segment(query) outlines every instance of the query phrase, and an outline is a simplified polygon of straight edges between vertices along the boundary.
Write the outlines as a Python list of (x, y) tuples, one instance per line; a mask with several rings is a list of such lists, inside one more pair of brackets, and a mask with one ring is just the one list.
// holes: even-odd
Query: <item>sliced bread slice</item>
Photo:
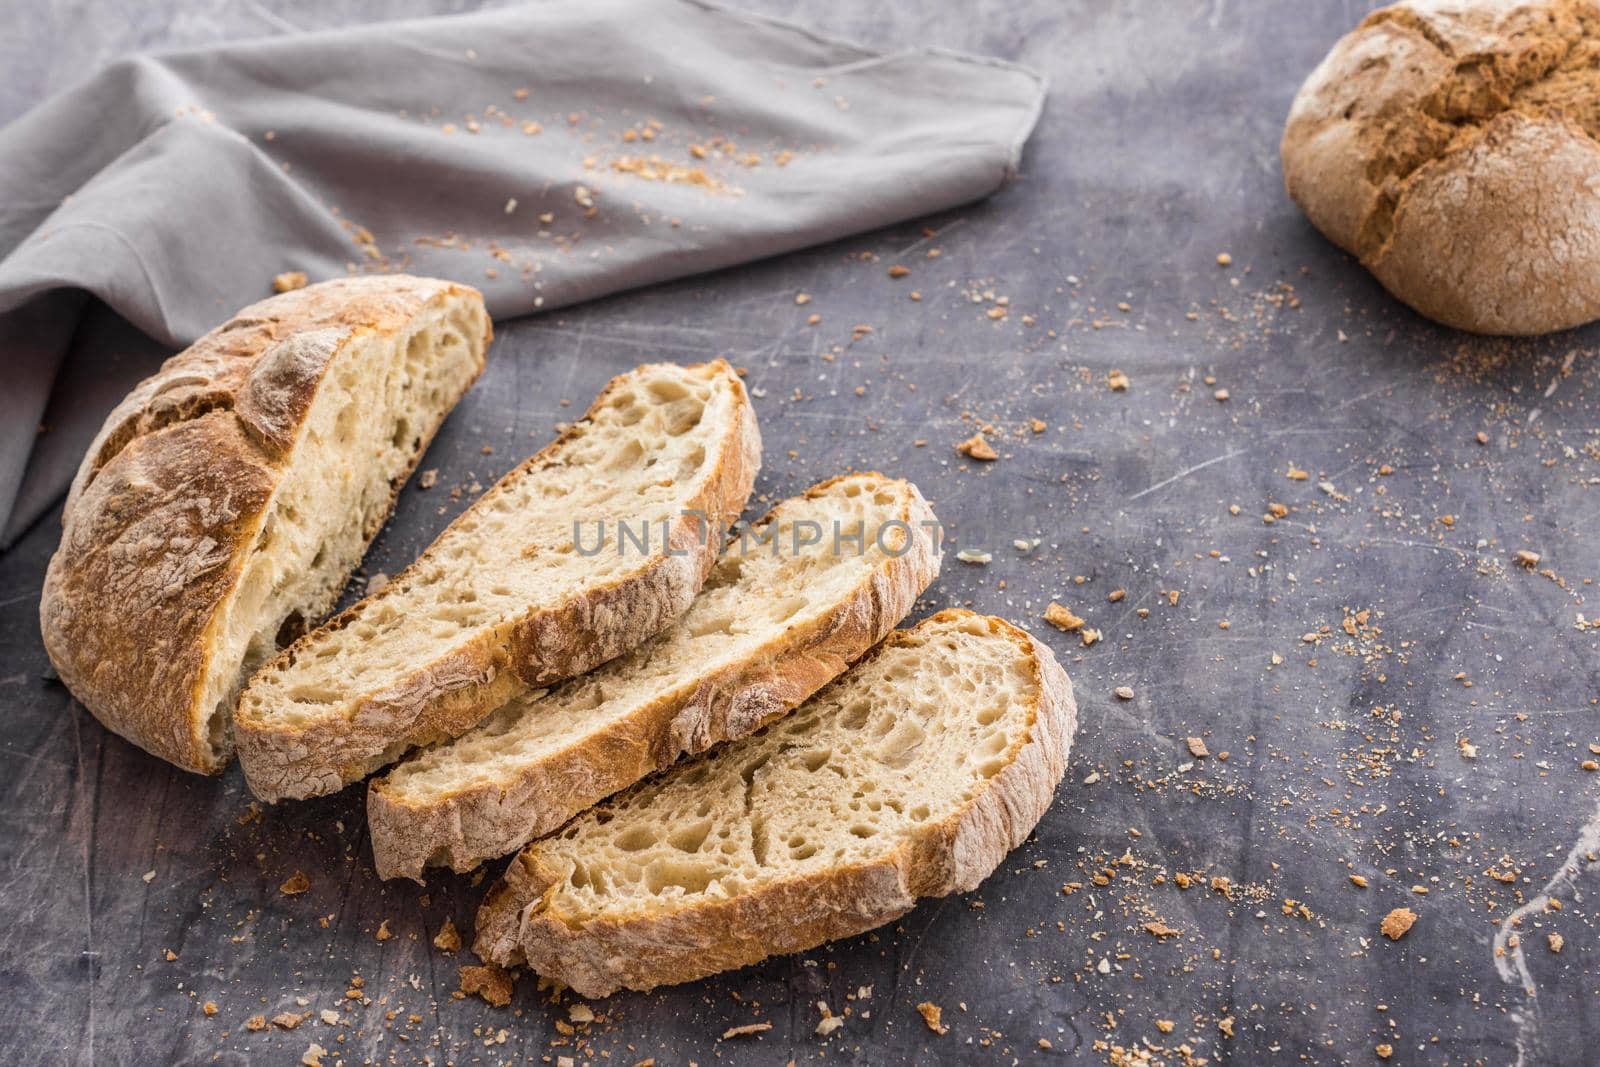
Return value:
[(459, 735), (520, 690), (576, 676), (641, 643), (687, 608), (716, 560), (724, 531), (747, 501), (759, 463), (760, 441), (744, 385), (725, 361), (693, 366), (648, 365), (612, 380), (583, 419), (505, 477), (451, 524), (413, 564), (378, 591), (289, 647), (254, 677), (240, 698), (235, 721), (240, 761), (251, 789), (265, 800), (326, 794), (363, 777), (414, 747)]
[(425, 865), (446, 865), (463, 872), (558, 828), (575, 814), (681, 757), (745, 735), (796, 706), (890, 633), (938, 573), (939, 556), (934, 515), (913, 484), (874, 473), (837, 477), (777, 506), (763, 520), (735, 535), (693, 605), (668, 628), (630, 653), (558, 688), (523, 693), (461, 737), (414, 755), (368, 785), (368, 820), (379, 877), (421, 877)]
[(951, 609), (892, 635), (862, 662), (794, 712), (748, 738), (714, 750), (605, 801), (518, 855), (479, 911), (476, 952), (502, 967), (523, 963), (589, 997), (686, 981), (875, 928), (907, 912), (918, 898), (971, 890), (1026, 838), (1047, 808), (1064, 770), (1077, 717), (1070, 681), (1047, 648), (1008, 622)]
[(188, 770), (217, 774), (233, 756), (233, 707), (244, 680), (288, 639), (326, 615), (391, 509), (397, 493), (440, 424), (483, 368), (492, 329), (479, 292), (444, 280), (392, 275), (338, 279), (275, 296), (245, 308), (141, 382), (111, 413), (83, 460), (64, 507), (61, 546), (49, 564), (39, 608), (45, 648), (66, 686), (104, 725), (144, 749)]

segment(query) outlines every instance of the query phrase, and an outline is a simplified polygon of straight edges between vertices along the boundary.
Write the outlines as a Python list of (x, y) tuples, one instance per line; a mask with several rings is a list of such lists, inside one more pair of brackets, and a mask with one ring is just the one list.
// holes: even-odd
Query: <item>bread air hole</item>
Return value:
[(677, 830), (668, 836), (667, 843), (680, 851), (687, 853), (694, 853), (700, 850), (711, 830), (712, 824), (708, 818)]
[(712, 872), (697, 864), (663, 858), (651, 862), (644, 870), (646, 886), (651, 894), (658, 895), (670, 887), (686, 894), (698, 894), (703, 892), (713, 879)]
[(636, 852), (649, 848), (657, 843), (657, 832), (651, 827), (635, 827), (625, 831), (617, 837), (615, 843), (618, 848), (627, 852)]

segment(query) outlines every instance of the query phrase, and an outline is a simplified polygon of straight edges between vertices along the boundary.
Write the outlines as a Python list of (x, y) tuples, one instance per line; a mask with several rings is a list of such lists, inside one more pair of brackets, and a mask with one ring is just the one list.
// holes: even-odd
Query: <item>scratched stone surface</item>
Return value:
[[(725, 357), (748, 369), (768, 447), (757, 493), (775, 499), (849, 467), (876, 468), (915, 479), (965, 548), (988, 548), (988, 564), (949, 560), (918, 612), (960, 603), (1026, 623), (1055, 649), (1076, 682), (1083, 715), (1068, 774), (1039, 830), (974, 894), (924, 904), (877, 933), (691, 985), (591, 1004), (597, 1021), (569, 1028), (569, 1007), (523, 978), (509, 1010), (456, 998), (458, 960), (428, 945), (446, 918), (470, 933), (479, 879), (436, 875), (425, 888), (375, 880), (359, 790), (251, 814), (237, 770), (211, 781), (177, 772), (101, 730), (49, 676), (36, 625), (37, 592), (57, 531), (50, 520), (0, 561), (0, 1060), (10, 1063), (294, 1063), (315, 1042), (328, 1062), (841, 1063), (1352, 1063), (1473, 1064), (1597, 1062), (1597, 775), (1581, 769), (1599, 739), (1600, 639), (1592, 580), (1600, 571), (1600, 363), (1594, 329), (1524, 343), (1474, 339), (1421, 322), (1317, 236), (1282, 193), (1276, 146), (1287, 104), (1303, 75), (1364, 10), (1361, 4), (1067, 2), (895, 5), (828, 0), (756, 0), (752, 6), (888, 48), (931, 43), (1014, 58), (1049, 73), (1052, 96), (1016, 181), (986, 204), (734, 271), (501, 325), (490, 368), (427, 455), (441, 486), (408, 490), (365, 566), (393, 574), (462, 507), (445, 490), (489, 481), (538, 446), (611, 376), (643, 360)], [(127, 50), (469, 7), (440, 1), (18, 0), (0, 37), (0, 120)], [(1039, 620), (1054, 599), (1104, 634), (1091, 648)], [(953, 447), (983, 426), (1002, 458), (977, 465)], [(249, 1016), (312, 1013), (296, 1030), (247, 1031)], [(1397, 906), (1419, 916), (1401, 941), (1380, 936), (1379, 920)], [(837, 1032), (818, 1037), (819, 1000), (846, 1017)], [(931, 1033), (915, 1005), (940, 1004), (948, 1033)], [(311, 888), (291, 898), (277, 888), (299, 869)], [(724, 1039), (726, 1029), (755, 1022), (770, 1031)]]

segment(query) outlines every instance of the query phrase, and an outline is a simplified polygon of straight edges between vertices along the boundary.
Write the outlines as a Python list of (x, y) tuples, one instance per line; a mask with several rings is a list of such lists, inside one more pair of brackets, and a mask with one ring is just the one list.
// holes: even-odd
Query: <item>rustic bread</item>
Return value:
[(762, 520), (734, 536), (692, 606), (663, 632), (631, 652), (559, 688), (522, 693), (465, 735), (405, 760), (368, 786), (368, 823), (379, 876), (419, 878), (430, 863), (465, 871), (558, 828), (578, 812), (679, 758), (743, 736), (796, 706), (888, 634), (937, 575), (940, 557), (934, 515), (913, 484), (870, 473), (835, 478), (780, 504)]
[(1600, 317), (1600, 201), (1593, 184), (1600, 165), (1600, 7), (1592, 0), (1413, 0), (1374, 12), (1336, 46), (1301, 87), (1288, 119), (1280, 150), (1288, 192), (1328, 238), (1357, 257), (1391, 293), (1426, 316), (1462, 329), (1489, 334), (1536, 334), (1572, 327)]
[(612, 380), (582, 420), (506, 476), (449, 526), (417, 561), (379, 590), (296, 642), (255, 675), (240, 697), (235, 717), (241, 766), (252, 790), (265, 800), (334, 792), (418, 746), (457, 736), (525, 687), (546, 685), (584, 672), (648, 639), (687, 608), (715, 561), (725, 528), (745, 505), (759, 464), (760, 442), (744, 384), (724, 361), (694, 366), (648, 365)]
[(491, 330), (477, 291), (432, 279), (385, 276), (341, 279), (286, 293), (249, 307), (175, 357), (133, 391), (109, 416), (78, 470), (64, 509), (62, 544), (49, 565), (39, 611), (45, 646), (63, 682), (107, 727), (148, 751), (189, 770), (216, 773), (231, 756), (233, 701), (247, 673), (278, 651), (278, 638), (324, 616), (393, 506), (395, 495), (443, 419), (481, 371)]
[(918, 898), (971, 890), (1034, 829), (1063, 774), (1077, 715), (1069, 680), (1048, 650), (1014, 625), (961, 610), (946, 610), (908, 630), (895, 632), (872, 654), (793, 713), (751, 737), (723, 746), (617, 795), (520, 853), (479, 911), (476, 950), (485, 959), (504, 966), (523, 963), (589, 997), (686, 981), (874, 928), (907, 912)]

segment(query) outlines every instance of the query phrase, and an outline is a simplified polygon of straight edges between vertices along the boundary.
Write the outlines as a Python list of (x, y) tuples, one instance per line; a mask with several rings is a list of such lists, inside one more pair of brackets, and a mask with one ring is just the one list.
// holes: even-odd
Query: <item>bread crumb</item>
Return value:
[(300, 1062), (305, 1067), (323, 1067), (321, 1058), (328, 1054), (327, 1050), (318, 1044), (312, 1042), (302, 1056)]
[(302, 870), (296, 870), (289, 878), (280, 885), (280, 892), (285, 895), (290, 896), (302, 894), (309, 890), (311, 884), (307, 875)]
[(902, 278), (910, 274), (910, 268), (897, 264), (888, 268), (888, 276), (895, 279)]
[(266, 1028), (268, 1024), (265, 1015), (256, 1015), (248, 1018), (244, 1024), (246, 1029), (251, 1032), (258, 1032)]
[(1132, 687), (1126, 686), (1118, 686), (1113, 691), (1115, 696), (1122, 700), (1133, 700), (1135, 696), (1135, 692)]
[(1181, 936), (1181, 930), (1168, 925), (1163, 921), (1145, 922), (1143, 929), (1157, 939), (1163, 939), (1174, 936)]
[(998, 455), (980, 431), (968, 439), (955, 446), (957, 452), (977, 461), (988, 462), (998, 460)]
[(1085, 624), (1086, 620), (1076, 615), (1069, 609), (1057, 602), (1052, 601), (1043, 615), (1043, 619), (1056, 628), (1065, 632), (1072, 632), (1080, 630)]
[(390, 931), (387, 918), (380, 922), (380, 926), (376, 932), (375, 937), (377, 941), (382, 942), (389, 940), (395, 935)]
[(1397, 941), (1406, 934), (1416, 921), (1418, 917), (1416, 913), (1405, 907), (1398, 907), (1390, 911), (1380, 923), (1380, 932), (1390, 939)]
[(1234, 1037), (1234, 1018), (1231, 1016), (1226, 1016), (1218, 1021), (1218, 1029), (1225, 1036), (1230, 1038)]
[(289, 271), (276, 274), (271, 282), (275, 293), (284, 293), (305, 288), (308, 283), (308, 276), (303, 271)]
[(1224, 388), (1218, 388), (1213, 392), (1214, 399), (1219, 402), (1225, 402), (1229, 400), (1231, 395), (1228, 389)]
[(1564, 945), (1564, 938), (1559, 933), (1551, 933), (1547, 935), (1547, 940), (1549, 948), (1552, 953), (1560, 953)]
[(447, 918), (432, 941), (434, 947), (443, 952), (450, 953), (456, 952), (461, 948), (462, 940), (459, 932), (451, 920)]
[(1225, 268), (1231, 266), (1233, 261), (1231, 255), (1227, 252), (1221, 252), (1216, 257), (1216, 262), (1218, 266)]
[(1368, 879), (1364, 876), (1357, 874), (1351, 874), (1349, 877), (1350, 882), (1358, 888), (1367, 888), (1369, 884)]
[(1048, 427), (1044, 420), (1037, 418), (1032, 418), (1029, 425), (1032, 433), (1036, 435), (1044, 433)]
[(942, 1036), (947, 1033), (949, 1028), (942, 1024), (942, 1008), (930, 1002), (924, 1001), (915, 1006), (921, 1015), (928, 1029)]
[(569, 1007), (569, 1018), (571, 1022), (579, 1024), (593, 1023), (596, 1018), (592, 1010), (588, 1005), (581, 1003), (575, 1003)]
[(1385, 1043), (1381, 1043), (1376, 1046), (1375, 1051), (1378, 1058), (1383, 1059), (1387, 1059), (1391, 1057), (1393, 1053), (1393, 1048), (1391, 1044)]
[(827, 1037), (840, 1028), (844, 1021), (842, 1017), (830, 1015), (823, 1016), (814, 1031), (819, 1036)]
[(1111, 603), (1115, 603), (1119, 602), (1125, 598), (1126, 591), (1120, 588), (1111, 591), (1107, 596), (1107, 601)]
[(1175, 1025), (1174, 1021), (1165, 1019), (1157, 1019), (1154, 1024), (1160, 1033), (1167, 1034), (1173, 1032)]
[(722, 1036), (725, 1040), (768, 1032), (772, 1029), (772, 1024), (768, 1022), (762, 1022), (732, 1027), (724, 1031)]
[(219, 1010), (217, 1004), (213, 1001), (207, 1000), (203, 1005), (203, 1013), (208, 1017), (215, 1016)]
[(1301, 481), (1305, 481), (1309, 479), (1309, 474), (1306, 470), (1295, 467), (1291, 464), (1285, 476), (1290, 480)]
[(319, 1012), (320, 1021), (324, 1024), (331, 1026), (337, 1025), (340, 1021), (340, 1014), (336, 1010), (324, 1009)]
[(1107, 379), (1107, 384), (1110, 390), (1118, 392), (1125, 391), (1130, 387), (1131, 381), (1127, 375), (1119, 369), (1114, 369), (1109, 372)]
[(301, 1024), (306, 1016), (294, 1013), (285, 1012), (271, 1017), (272, 1024), (283, 1030), (294, 1030)]
[(811, 302), (812, 298), (809, 294), (802, 292), (796, 294), (794, 298), (794, 304), (802, 306)]
[(510, 1003), (514, 983), (509, 973), (496, 965), (491, 964), (484, 966), (462, 965), (459, 970), (460, 990), (463, 995), (470, 996), (476, 994), (493, 1007), (504, 1007)]
[(1542, 559), (1541, 554), (1525, 549), (1521, 549), (1514, 552), (1514, 557), (1517, 563), (1530, 570), (1538, 566)]

